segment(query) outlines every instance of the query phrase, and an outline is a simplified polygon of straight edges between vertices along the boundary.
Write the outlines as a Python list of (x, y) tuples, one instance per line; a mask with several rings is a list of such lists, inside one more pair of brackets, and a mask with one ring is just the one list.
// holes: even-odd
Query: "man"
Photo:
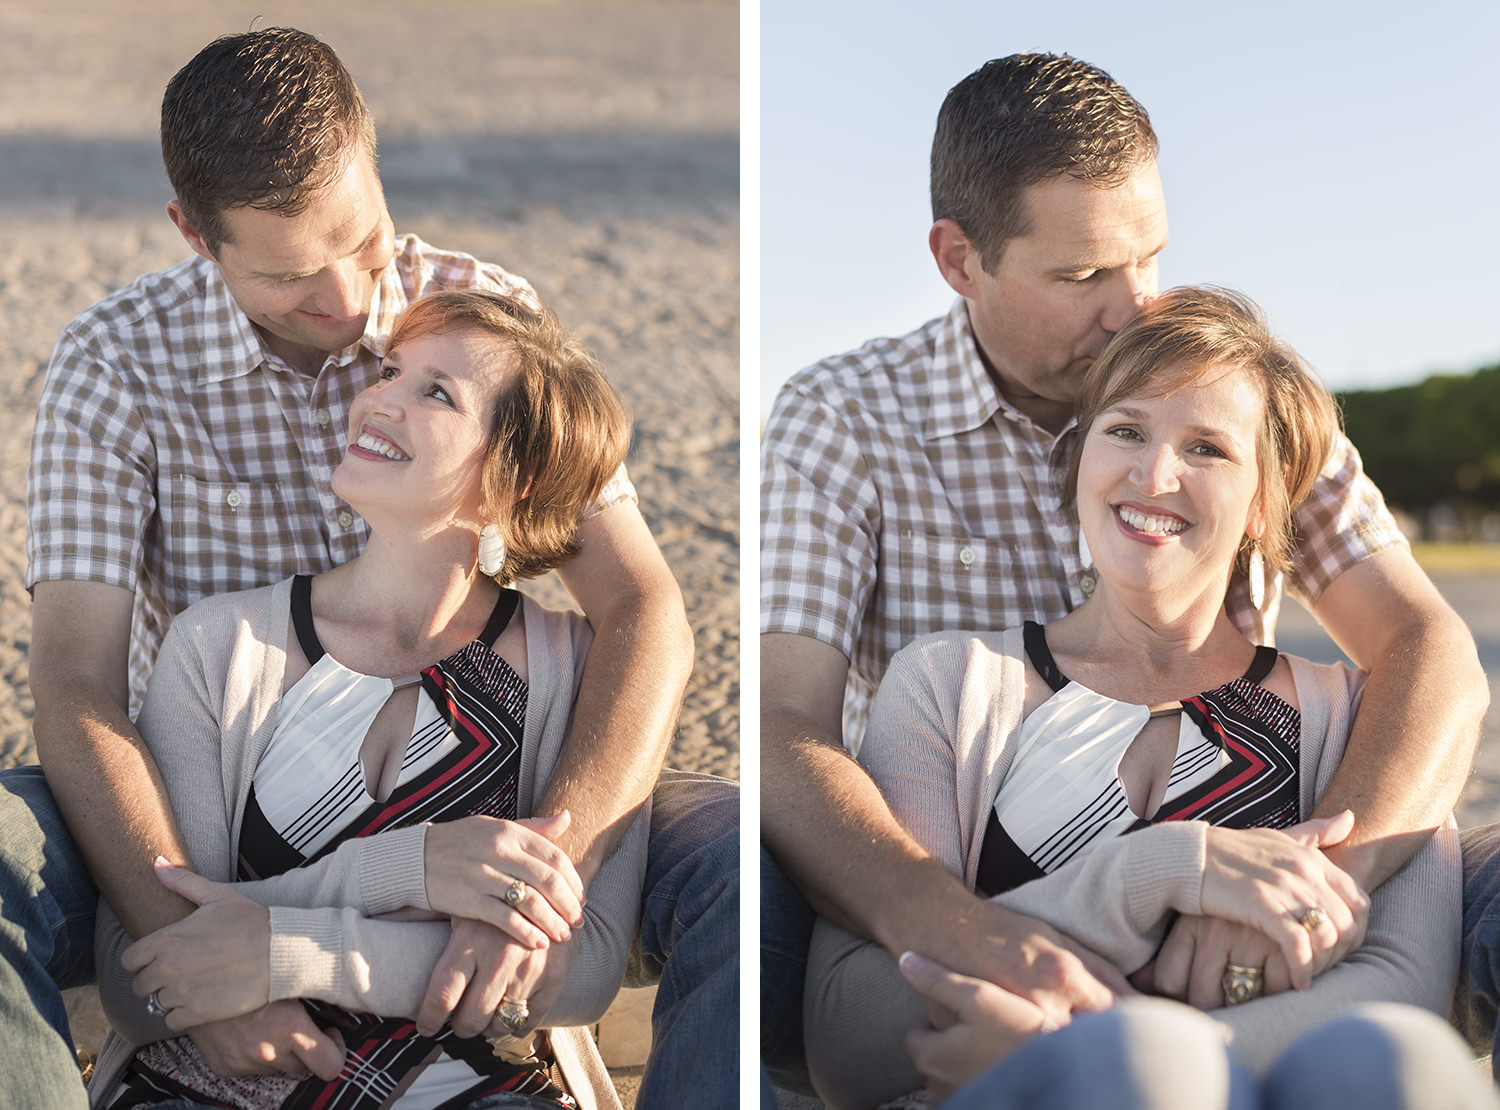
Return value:
[[(1019, 55), (990, 62), (950, 90), (939, 115), (932, 155), (932, 257), (959, 298), (949, 313), (907, 336), (873, 342), (802, 371), (783, 388), (764, 432), (762, 460), (762, 839), (775, 864), (763, 859), (763, 1049), (779, 1081), (801, 1086), (796, 1052), (777, 1037), (796, 1024), (795, 990), (810, 914), (781, 876), (783, 870), (814, 910), (898, 953), (910, 950), (1023, 995), (1059, 1024), (1074, 1010), (1101, 1009), (1126, 987), (1116, 971), (1046, 927), (982, 901), (932, 859), (891, 814), (872, 782), (843, 749), (857, 750), (869, 697), (893, 652), (918, 635), (944, 628), (1000, 628), (1056, 618), (1080, 603), (1094, 585), (1054, 477), (1074, 442), (1073, 408), (1082, 376), (1114, 332), (1157, 292), (1157, 256), (1167, 243), (1167, 223), (1150, 118), (1125, 90), (1097, 68), (1064, 56)], [(1488, 696), (1471, 636), (1421, 572), (1348, 442), (1341, 439), (1298, 522), (1303, 538), (1291, 584), (1370, 679), (1343, 766), (1318, 811), (1356, 810), (1355, 834), (1330, 855), (1367, 889), (1393, 873), (1452, 808), (1467, 772)], [(1183, 919), (1158, 958), (1159, 984), (1196, 1002), (1219, 981), (1237, 934), (1202, 919)], [(1272, 632), (1282, 583), (1258, 609), (1241, 581), (1230, 595), (1231, 616), (1251, 637), (1264, 641)]]
[[(130, 720), (170, 617), (199, 597), (327, 568), (351, 558), (368, 536), (364, 524), (330, 492), (328, 479), (345, 446), (349, 401), (375, 377), (395, 316), (428, 289), (479, 287), (535, 298), (527, 283), (501, 269), (394, 234), (376, 169), (374, 127), (354, 82), (330, 49), (304, 32), (271, 28), (212, 42), (170, 82), (163, 104), (163, 155), (176, 196), (167, 212), (198, 258), (139, 281), (83, 313), (61, 336), (49, 370), (35, 434), (29, 491), (28, 584), (35, 594), (31, 670), (37, 746), (47, 780), (27, 768), (0, 779), (0, 999), (15, 1075), (0, 1075), (9, 1105), (83, 1105), (58, 989), (90, 979), (94, 878), (132, 934), (144, 936), (193, 910), (152, 878), (153, 857), (182, 851), (157, 774)], [(565, 757), (538, 812), (572, 812), (561, 846), (586, 883), (655, 786), (692, 658), (680, 594), (640, 515), (622, 470), (580, 527), (581, 552), (562, 577), (596, 629)], [(734, 1006), (737, 974), (737, 794), (729, 783), (665, 775), (655, 792), (640, 966), (662, 977), (642, 1104), (679, 1105), (706, 1062), (733, 1076), (734, 1038), (708, 1035), (725, 1007)], [(279, 1002), (246, 1017), (190, 1030), (194, 1042), (221, 1072), (338, 1073), (343, 1049), (294, 1002)], [(493, 1019), (513, 951), (501, 934), (477, 922), (457, 921), (419, 1020), (479, 1032)], [(529, 1008), (539, 1024), (568, 971), (570, 946), (556, 945)]]

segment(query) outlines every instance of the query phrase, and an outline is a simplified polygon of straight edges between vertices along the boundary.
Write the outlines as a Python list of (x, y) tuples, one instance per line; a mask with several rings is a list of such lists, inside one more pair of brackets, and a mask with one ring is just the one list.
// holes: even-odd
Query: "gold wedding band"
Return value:
[(1309, 932), (1314, 931), (1328, 921), (1328, 917), (1325, 911), (1319, 906), (1311, 906), (1302, 913), (1298, 920)]
[(1244, 967), (1239, 965), (1227, 964), (1221, 982), (1226, 1006), (1231, 1006), (1250, 1001), (1260, 996), (1264, 985), (1263, 969)]

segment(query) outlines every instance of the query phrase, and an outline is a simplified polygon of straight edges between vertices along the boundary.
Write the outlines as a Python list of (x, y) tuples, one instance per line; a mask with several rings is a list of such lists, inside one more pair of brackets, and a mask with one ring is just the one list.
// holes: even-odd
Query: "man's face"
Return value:
[(1064, 175), (1030, 186), (1021, 194), (1030, 225), (1029, 233), (1006, 242), (993, 273), (984, 273), (977, 253), (971, 253), (964, 266), (970, 281), (965, 295), (974, 332), (986, 363), (1009, 402), (1047, 426), (1058, 428), (1072, 412), (1085, 372), (1115, 332), (1156, 294), (1158, 286), (1157, 256), (1167, 242), (1167, 223), (1160, 180), (1154, 160), (1143, 164), (1119, 187), (1100, 188)]
[(328, 353), (355, 343), (364, 333), (375, 285), (393, 257), (394, 230), (372, 159), (360, 150), (333, 182), (312, 197), (306, 208), (293, 217), (253, 208), (236, 208), (223, 213), (227, 237), (211, 255), (193, 233), (183, 232), (195, 249), (216, 261), (236, 302), (265, 337), (271, 349), (293, 368), (315, 373)]

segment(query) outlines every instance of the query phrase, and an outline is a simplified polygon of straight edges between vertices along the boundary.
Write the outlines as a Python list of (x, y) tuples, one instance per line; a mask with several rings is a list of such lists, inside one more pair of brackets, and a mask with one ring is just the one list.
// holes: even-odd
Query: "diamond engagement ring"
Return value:
[(146, 1010), (150, 1015), (158, 1017), (164, 1017), (169, 1013), (168, 1009), (161, 1004), (159, 997), (159, 990), (153, 990), (148, 997), (146, 1004)]
[(496, 1017), (514, 1034), (519, 1036), (527, 1024), (529, 1017), (529, 1009), (526, 1000), (504, 998), (497, 1010)]
[(1329, 920), (1325, 911), (1320, 906), (1313, 906), (1306, 909), (1297, 920), (1310, 932), (1314, 931)]
[(1226, 1005), (1236, 1005), (1253, 1000), (1262, 994), (1264, 977), (1262, 969), (1245, 967), (1228, 963), (1224, 972), (1221, 982)]
[(519, 904), (526, 894), (527, 886), (522, 880), (516, 879), (509, 886), (503, 896), (504, 903), (513, 908)]

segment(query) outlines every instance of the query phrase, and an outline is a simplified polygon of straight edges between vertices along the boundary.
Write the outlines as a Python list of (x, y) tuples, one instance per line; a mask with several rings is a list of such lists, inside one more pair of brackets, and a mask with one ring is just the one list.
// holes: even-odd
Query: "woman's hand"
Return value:
[(268, 1003), (271, 929), (268, 910), (235, 891), (231, 886), (208, 880), (184, 868), (174, 867), (158, 856), (155, 873), (163, 885), (200, 907), (182, 920), (149, 934), (126, 949), (121, 960), (124, 969), (135, 974), (133, 991), (143, 999), (155, 994), (159, 1004), (168, 1011), (163, 1021), (174, 1032), (251, 1013)]
[[(565, 811), (554, 816), (513, 821), (476, 816), (428, 825), (424, 849), (425, 880), (429, 906), (446, 915), (489, 923), (528, 947), (540, 949), (552, 942), (565, 943), (571, 935), (571, 926), (581, 925), (584, 888), (572, 862), (551, 840), (566, 831), (571, 816)], [(515, 882), (524, 884), (524, 894), (513, 907), (505, 899)]]
[(898, 963), (904, 979), (921, 996), (930, 1013), (953, 1018), (941, 1028), (914, 1029), (906, 1036), (906, 1047), (918, 1071), (925, 1077), (934, 1100), (939, 1101), (998, 1061), (1031, 1036), (1048, 1028), (1044, 1013), (1033, 1004), (985, 980), (960, 975), (914, 953), (905, 952)]
[[(1326, 857), (1320, 849), (1343, 841), (1353, 829), (1353, 812), (1345, 811), (1333, 817), (1308, 821), (1287, 830), (1209, 828), (1207, 862), (1202, 887), (1202, 914), (1250, 926), (1274, 943), (1284, 957), (1292, 987), (1306, 990), (1315, 976), (1363, 940), (1370, 900), (1355, 881)], [(1323, 921), (1308, 921), (1307, 914), (1321, 909)]]
[[(1263, 969), (1262, 995), (1268, 996), (1292, 990), (1290, 969), (1279, 946), (1255, 928), (1218, 918), (1184, 914), (1175, 921), (1155, 959), (1131, 976), (1131, 981), (1145, 992), (1173, 998), (1205, 1011), (1224, 1007), (1223, 976), (1228, 964)], [(1319, 951), (1319, 961), (1327, 954)]]
[(460, 1036), (512, 1036), (516, 1034), (495, 1016), (501, 1002), (507, 999), (526, 1003), (530, 1014), (523, 1032), (538, 1028), (558, 996), (578, 947), (573, 942), (534, 950), (486, 923), (455, 918), (451, 940), (435, 966), (416, 1022), (419, 1033), (431, 1037), (446, 1023)]

